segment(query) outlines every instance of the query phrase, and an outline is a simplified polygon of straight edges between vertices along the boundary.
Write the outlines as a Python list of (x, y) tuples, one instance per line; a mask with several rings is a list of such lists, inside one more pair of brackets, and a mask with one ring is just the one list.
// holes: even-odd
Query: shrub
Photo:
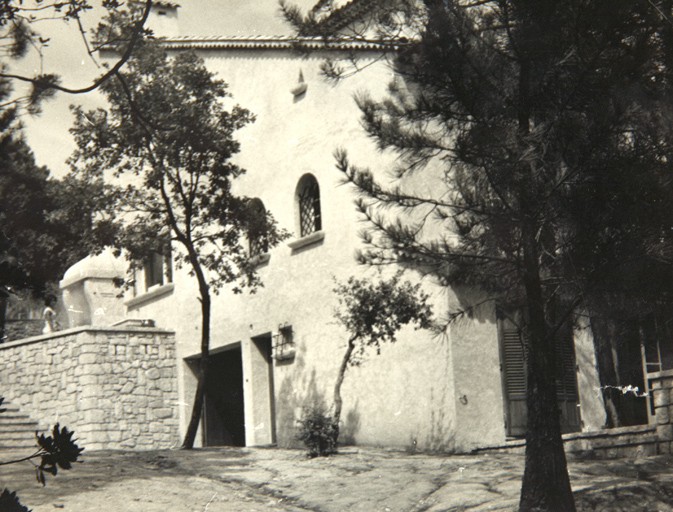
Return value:
[(337, 452), (337, 441), (338, 431), (333, 422), (333, 418), (321, 407), (313, 406), (315, 407), (305, 408), (302, 419), (298, 420), (299, 426), (298, 440), (303, 442), (307, 449), (307, 457), (328, 456)]

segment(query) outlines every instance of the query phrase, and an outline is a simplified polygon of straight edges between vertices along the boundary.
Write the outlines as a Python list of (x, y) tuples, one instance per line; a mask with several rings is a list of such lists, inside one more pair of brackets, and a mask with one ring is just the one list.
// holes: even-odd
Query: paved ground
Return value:
[[(511, 511), (516, 509), (523, 467), (523, 456), (510, 454), (486, 454), (463, 456), (416, 454), (380, 449), (346, 448), (339, 455), (328, 458), (306, 459), (301, 451), (270, 449), (243, 449), (223, 448), (191, 451), (117, 452), (84, 452), (83, 463), (48, 479), (46, 488), (37, 485), (32, 467), (27, 463), (0, 467), (0, 484), (18, 492), (23, 504), (37, 512), (65, 510), (72, 512), (129, 512), (314, 511), (328, 512), (357, 511), (378, 512)], [(571, 461), (569, 466), (578, 509), (582, 511), (618, 512), (623, 511), (673, 512), (673, 458), (661, 456), (639, 460)], [(7, 454), (0, 454), (0, 460), (7, 460)]]

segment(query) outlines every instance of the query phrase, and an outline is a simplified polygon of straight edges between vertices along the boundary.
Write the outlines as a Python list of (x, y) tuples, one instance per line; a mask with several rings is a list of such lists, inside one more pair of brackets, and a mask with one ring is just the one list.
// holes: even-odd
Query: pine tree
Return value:
[[(388, 57), (396, 72), (387, 98), (358, 97), (366, 131), (382, 151), (397, 155), (396, 181), (391, 184), (378, 169), (372, 171), (352, 165), (344, 151), (337, 152), (338, 168), (359, 193), (358, 206), (371, 227), (363, 239), (370, 247), (359, 255), (364, 264), (394, 263), (405, 257), (420, 261), (448, 285), (473, 286), (495, 300), (504, 311), (523, 311), (528, 386), (526, 452), (520, 511), (574, 511), (556, 401), (554, 336), (581, 311), (601, 300), (609, 317), (616, 317), (626, 302), (637, 302), (645, 309), (670, 296), (673, 188), (670, 181), (673, 135), (670, 112), (671, 2), (509, 0), (367, 2), (369, 23), (347, 26), (337, 23), (353, 5), (314, 11), (304, 18), (297, 9), (283, 5), (287, 17), (303, 34), (320, 36), (327, 42), (338, 37), (361, 39), (404, 35), (398, 52)], [(323, 68), (331, 79), (349, 73), (342, 65), (330, 61)]]

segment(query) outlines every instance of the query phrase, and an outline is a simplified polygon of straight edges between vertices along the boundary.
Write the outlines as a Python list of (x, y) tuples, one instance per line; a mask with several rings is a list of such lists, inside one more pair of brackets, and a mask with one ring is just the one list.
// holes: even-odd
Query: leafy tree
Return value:
[(49, 171), (44, 167), (37, 167), (32, 154), (22, 139), (9, 136), (9, 144), (3, 144), (5, 138), (0, 138), (0, 147), (4, 150), (0, 159), (1, 174), (0, 179), (0, 190), (4, 200), (0, 208), (0, 225), (7, 236), (17, 248), (19, 260), (29, 276), (29, 285), (38, 292), (43, 290), (47, 283), (57, 282), (69, 266), (87, 254), (87, 247), (83, 239), (91, 229), (91, 205), (87, 196), (95, 191), (85, 188), (85, 184), (67, 180), (49, 179)]
[[(371, 227), (364, 240), (370, 247), (359, 256), (364, 264), (396, 263), (401, 258), (419, 260), (448, 285), (474, 286), (498, 301), (504, 311), (523, 310), (528, 388), (528, 426), (520, 511), (575, 511), (556, 406), (554, 336), (581, 306), (588, 309), (603, 300), (609, 317), (617, 317), (621, 304), (633, 299), (648, 308), (671, 281), (670, 234), (673, 227), (670, 157), (672, 146), (670, 90), (671, 2), (510, 0), (468, 2), (430, 0), (356, 3), (335, 9), (330, 2), (318, 2), (328, 15), (315, 9), (307, 18), (285, 5), (286, 15), (304, 35), (318, 35), (328, 40), (339, 35), (330, 25), (355, 40), (404, 33), (408, 38), (391, 62), (397, 72), (386, 99), (379, 101), (362, 94), (358, 99), (366, 131), (382, 149), (397, 154), (396, 183), (383, 182), (375, 173), (351, 165), (344, 151), (336, 153), (342, 176), (362, 194), (357, 204)], [(349, 27), (329, 20), (347, 19), (347, 11), (357, 4), (369, 13), (369, 23)], [(338, 78), (349, 71), (329, 61), (323, 68), (329, 77)], [(410, 186), (421, 180), (431, 184), (423, 194)]]
[[(174, 260), (178, 267), (185, 265), (197, 280), (201, 307), (201, 356), (194, 408), (183, 446), (188, 449), (192, 448), (201, 415), (209, 357), (211, 292), (217, 293), (225, 284), (231, 284), (235, 293), (246, 287), (255, 288), (259, 283), (244, 243), (248, 226), (254, 225), (258, 234), (260, 222), (247, 198), (234, 194), (231, 183), (245, 172), (229, 160), (239, 150), (239, 143), (233, 138), (235, 131), (253, 121), (253, 115), (238, 105), (226, 111), (227, 85), (206, 69), (201, 59), (193, 53), (181, 53), (171, 57), (158, 45), (148, 41), (139, 47), (127, 64), (128, 69), (117, 73), (115, 79), (102, 84), (101, 89), (109, 103), (109, 108), (86, 112), (79, 107), (74, 109), (75, 124), (72, 130), (78, 147), (71, 159), (72, 175), (104, 188), (109, 203), (101, 205), (100, 222), (106, 222), (108, 232), (115, 234), (114, 246), (125, 250), (133, 265), (143, 261), (154, 252), (164, 253), (169, 242), (175, 251)], [(266, 242), (271, 248), (288, 235), (276, 227), (273, 218), (268, 213), (264, 218)]]
[(0, 342), (4, 342), (6, 337), (5, 332), (6, 314), (8, 301), (10, 296), (10, 290), (15, 287), (23, 287), (27, 282), (28, 277), (25, 271), (18, 262), (18, 257), (16, 249), (2, 230), (0, 230)]
[(379, 354), (382, 343), (394, 343), (398, 332), (404, 325), (415, 324), (420, 328), (431, 328), (432, 308), (427, 304), (429, 296), (420, 290), (420, 284), (412, 285), (408, 282), (401, 283), (399, 273), (388, 280), (382, 280), (376, 283), (351, 277), (344, 283), (338, 283), (334, 291), (338, 297), (339, 306), (335, 312), (336, 319), (350, 333), (346, 349), (339, 368), (334, 388), (334, 409), (331, 418), (332, 426), (330, 434), (333, 438), (333, 446), (336, 447), (339, 431), (339, 425), (343, 404), (341, 389), (348, 366), (360, 365), (367, 349), (374, 350)]
[(34, 296), (41, 297), (54, 290), (68, 267), (87, 255), (93, 233), (91, 223), (91, 205), (96, 195), (95, 190), (78, 181), (50, 179), (47, 168), (37, 166), (30, 150), (15, 129), (0, 133), (0, 195), (4, 198), (0, 207), (0, 227), (2, 234), (0, 253), (0, 293), (6, 299), (0, 298), (0, 331), (4, 331), (4, 315), (7, 295), (10, 290), (30, 290)]
[[(118, 71), (128, 59), (133, 48), (148, 32), (144, 27), (152, 5), (151, 0), (146, 0), (142, 8), (133, 6), (129, 11), (115, 0), (104, 0), (103, 5), (108, 11), (107, 21), (96, 31), (98, 44), (112, 44), (121, 49), (121, 58), (103, 75), (88, 87), (76, 89), (61, 85), (59, 76), (52, 74), (38, 74), (28, 77), (10, 72), (10, 63), (25, 57), (31, 48), (40, 53), (49, 42), (34, 29), (36, 22), (46, 20), (77, 23), (87, 52), (92, 56), (96, 49), (91, 46), (81, 21), (81, 15), (92, 8), (88, 0), (46, 1), (0, 0), (0, 191), (4, 200), (0, 210), (0, 228), (3, 232), (0, 253), (0, 340), (4, 339), (5, 314), (9, 288), (29, 288), (38, 295), (42, 294), (49, 283), (57, 282), (69, 266), (88, 252), (83, 240), (87, 230), (90, 210), (86, 205), (94, 201), (91, 195), (93, 191), (72, 180), (66, 181), (48, 180), (48, 170), (37, 167), (30, 151), (21, 137), (19, 120), (24, 108), (29, 114), (39, 114), (42, 101), (53, 96), (57, 90), (73, 94), (80, 94), (94, 90)], [(29, 83), (30, 89), (22, 96), (14, 93), (14, 82)]]
[[(72, 438), (74, 431), (70, 431), (65, 427), (61, 428), (57, 423), (53, 428), (51, 437), (43, 434), (36, 435), (37, 449), (33, 454), (22, 458), (6, 461), (0, 461), (0, 465), (6, 465), (19, 463), (28, 461), (35, 466), (37, 482), (46, 485), (45, 472), (56, 476), (59, 467), (64, 470), (72, 469), (72, 463), (76, 462), (81, 453), (84, 449), (79, 447)], [(6, 487), (0, 495), (0, 510), (10, 512), (30, 512), (30, 510), (21, 504), (15, 492), (10, 492)], [(35, 464), (32, 460), (40, 458), (40, 464)], [(5, 398), (0, 396), (0, 408)], [(0, 413), (6, 412), (5, 408), (0, 409)]]

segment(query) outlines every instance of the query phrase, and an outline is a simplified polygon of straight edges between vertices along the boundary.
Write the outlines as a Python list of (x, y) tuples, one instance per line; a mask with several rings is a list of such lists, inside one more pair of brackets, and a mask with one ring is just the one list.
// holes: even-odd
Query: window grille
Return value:
[(273, 347), (275, 350), (275, 357), (277, 361), (285, 361), (294, 359), (296, 353), (296, 349), (293, 337), (293, 333), (292, 326), (286, 323), (279, 325), (278, 332), (272, 334), (273, 342)]
[(258, 256), (268, 252), (268, 236), (266, 220), (266, 211), (261, 199), (255, 198), (250, 201), (249, 206), (248, 237), (249, 249), (250, 257)]
[(320, 203), (320, 199), (318, 183), (312, 176), (308, 176), (305, 184), (299, 194), (300, 224), (301, 237), (306, 236), (322, 229), (321, 222)]

